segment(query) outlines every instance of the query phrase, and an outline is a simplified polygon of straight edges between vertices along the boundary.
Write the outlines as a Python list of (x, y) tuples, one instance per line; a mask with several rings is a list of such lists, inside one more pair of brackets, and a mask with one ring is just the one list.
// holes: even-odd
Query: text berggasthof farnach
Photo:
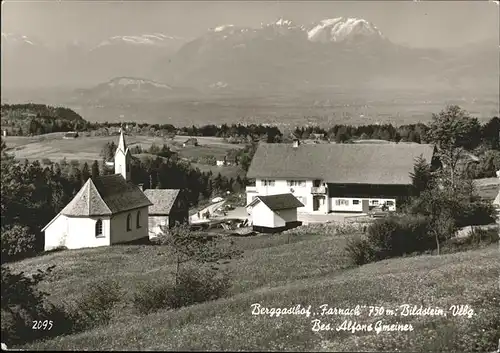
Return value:
[(448, 308), (432, 307), (426, 307), (407, 304), (403, 304), (395, 308), (387, 308), (383, 306), (357, 305), (352, 308), (341, 308), (329, 306), (328, 304), (323, 304), (315, 308), (310, 305), (306, 306), (299, 304), (284, 308), (266, 307), (258, 303), (251, 304), (252, 315), (263, 315), (277, 318), (282, 316), (297, 315), (313, 318), (311, 321), (313, 331), (327, 331), (368, 332), (375, 331), (377, 334), (384, 331), (414, 331), (413, 325), (397, 322), (387, 323), (382, 320), (367, 324), (360, 323), (354, 320), (345, 320), (340, 324), (334, 324), (323, 321), (329, 316), (346, 316), (351, 317), (366, 315), (369, 317), (392, 317), (390, 318), (419, 316), (462, 317), (472, 318), (475, 314), (473, 309), (467, 305), (452, 305)]

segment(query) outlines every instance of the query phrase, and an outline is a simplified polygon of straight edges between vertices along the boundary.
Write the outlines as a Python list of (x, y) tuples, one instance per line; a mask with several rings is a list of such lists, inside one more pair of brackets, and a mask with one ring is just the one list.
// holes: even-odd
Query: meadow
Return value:
[[(346, 240), (354, 234), (346, 235), (305, 227), (288, 238), (282, 235), (266, 235), (244, 238), (234, 238), (235, 245), (244, 251), (242, 258), (228, 265), (234, 277), (230, 293), (226, 298), (173, 310), (163, 310), (147, 315), (141, 315), (132, 310), (131, 297), (136, 285), (146, 281), (172, 280), (174, 261), (168, 248), (160, 246), (125, 246), (56, 252), (12, 264), (13, 270), (31, 273), (47, 266), (56, 265), (53, 274), (40, 286), (51, 293), (52, 301), (71, 300), (97, 280), (114, 279), (123, 287), (123, 297), (110, 323), (81, 333), (33, 343), (20, 349), (90, 350), (298, 350), (321, 351), (371, 351), (378, 350), (431, 351), (437, 349), (449, 350), (456, 335), (478, 329), (470, 323), (482, 317), (488, 308), (482, 301), (484, 293), (494, 293), (498, 285), (498, 243), (478, 250), (442, 255), (424, 255), (392, 259), (355, 267), (344, 251)], [(368, 316), (369, 310), (363, 310), (360, 316), (321, 316), (319, 307), (323, 304), (339, 308), (353, 308), (357, 305), (371, 305), (394, 309), (404, 304), (438, 307), (448, 311), (448, 317), (424, 316), (393, 317), (389, 316)], [(315, 318), (337, 327), (346, 319), (366, 324), (382, 320), (386, 324), (399, 322), (412, 325), (413, 332), (348, 332), (336, 330), (312, 331)], [(288, 307), (298, 304), (311, 307), (316, 316), (287, 315), (278, 317), (252, 314), (251, 306), (258, 302), (264, 307)], [(475, 317), (453, 316), (449, 310), (452, 305), (468, 305), (475, 311)]]
[[(100, 153), (105, 144), (113, 141), (116, 145), (119, 136), (83, 136), (73, 139), (63, 139), (63, 133), (52, 133), (43, 135), (30, 137), (20, 136), (5, 136), (6, 145), (17, 159), (40, 160), (47, 158), (54, 162), (58, 162), (65, 158), (68, 162), (74, 160), (91, 163), (95, 160), (101, 161)], [(199, 145), (182, 147), (183, 142), (187, 140), (190, 136), (176, 136), (172, 139), (160, 137), (142, 136), (125, 136), (128, 147), (140, 146), (144, 149), (148, 149), (153, 143), (160, 147), (164, 144), (168, 145), (172, 150), (178, 152), (181, 158), (196, 158), (212, 156), (222, 160), (229, 150), (240, 149), (245, 146), (225, 142), (222, 138), (212, 137), (196, 137)], [(241, 174), (241, 170), (237, 167), (226, 166), (220, 167), (200, 165), (195, 165), (203, 171), (213, 170), (219, 172), (223, 175), (236, 176)]]

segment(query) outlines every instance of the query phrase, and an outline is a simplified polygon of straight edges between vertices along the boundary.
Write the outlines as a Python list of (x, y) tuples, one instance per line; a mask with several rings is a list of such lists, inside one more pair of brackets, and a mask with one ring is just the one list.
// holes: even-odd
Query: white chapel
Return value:
[(123, 132), (121, 132), (117, 149), (114, 158), (114, 164), (115, 174), (89, 178), (69, 204), (47, 224), (42, 230), (45, 236), (45, 251), (60, 247), (71, 249), (105, 246), (121, 243), (127, 243), (149, 238), (148, 223), (148, 207), (153, 205), (140, 188), (132, 183), (130, 179), (130, 166), (131, 154), (126, 145)]

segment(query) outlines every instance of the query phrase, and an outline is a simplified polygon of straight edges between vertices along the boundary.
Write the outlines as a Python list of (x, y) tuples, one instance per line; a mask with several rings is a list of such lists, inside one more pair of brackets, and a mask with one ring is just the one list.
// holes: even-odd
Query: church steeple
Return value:
[(123, 131), (121, 127), (120, 132), (119, 142), (115, 153), (114, 162), (115, 174), (121, 174), (125, 180), (130, 181), (130, 152), (126, 144)]

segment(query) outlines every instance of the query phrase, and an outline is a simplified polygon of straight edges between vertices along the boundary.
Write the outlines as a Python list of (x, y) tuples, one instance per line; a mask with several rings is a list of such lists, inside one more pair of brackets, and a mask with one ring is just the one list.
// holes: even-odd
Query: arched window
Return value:
[(131, 226), (131, 221), (132, 217), (131, 214), (128, 214), (127, 219), (127, 231), (131, 231), (132, 227)]
[(95, 235), (96, 237), (104, 235), (103, 234), (103, 227), (102, 220), (100, 219), (98, 219), (95, 225)]
[(141, 212), (139, 211), (137, 212), (136, 221), (136, 228), (141, 228), (141, 223), (140, 225), (141, 221), (140, 223), (141, 219)]

